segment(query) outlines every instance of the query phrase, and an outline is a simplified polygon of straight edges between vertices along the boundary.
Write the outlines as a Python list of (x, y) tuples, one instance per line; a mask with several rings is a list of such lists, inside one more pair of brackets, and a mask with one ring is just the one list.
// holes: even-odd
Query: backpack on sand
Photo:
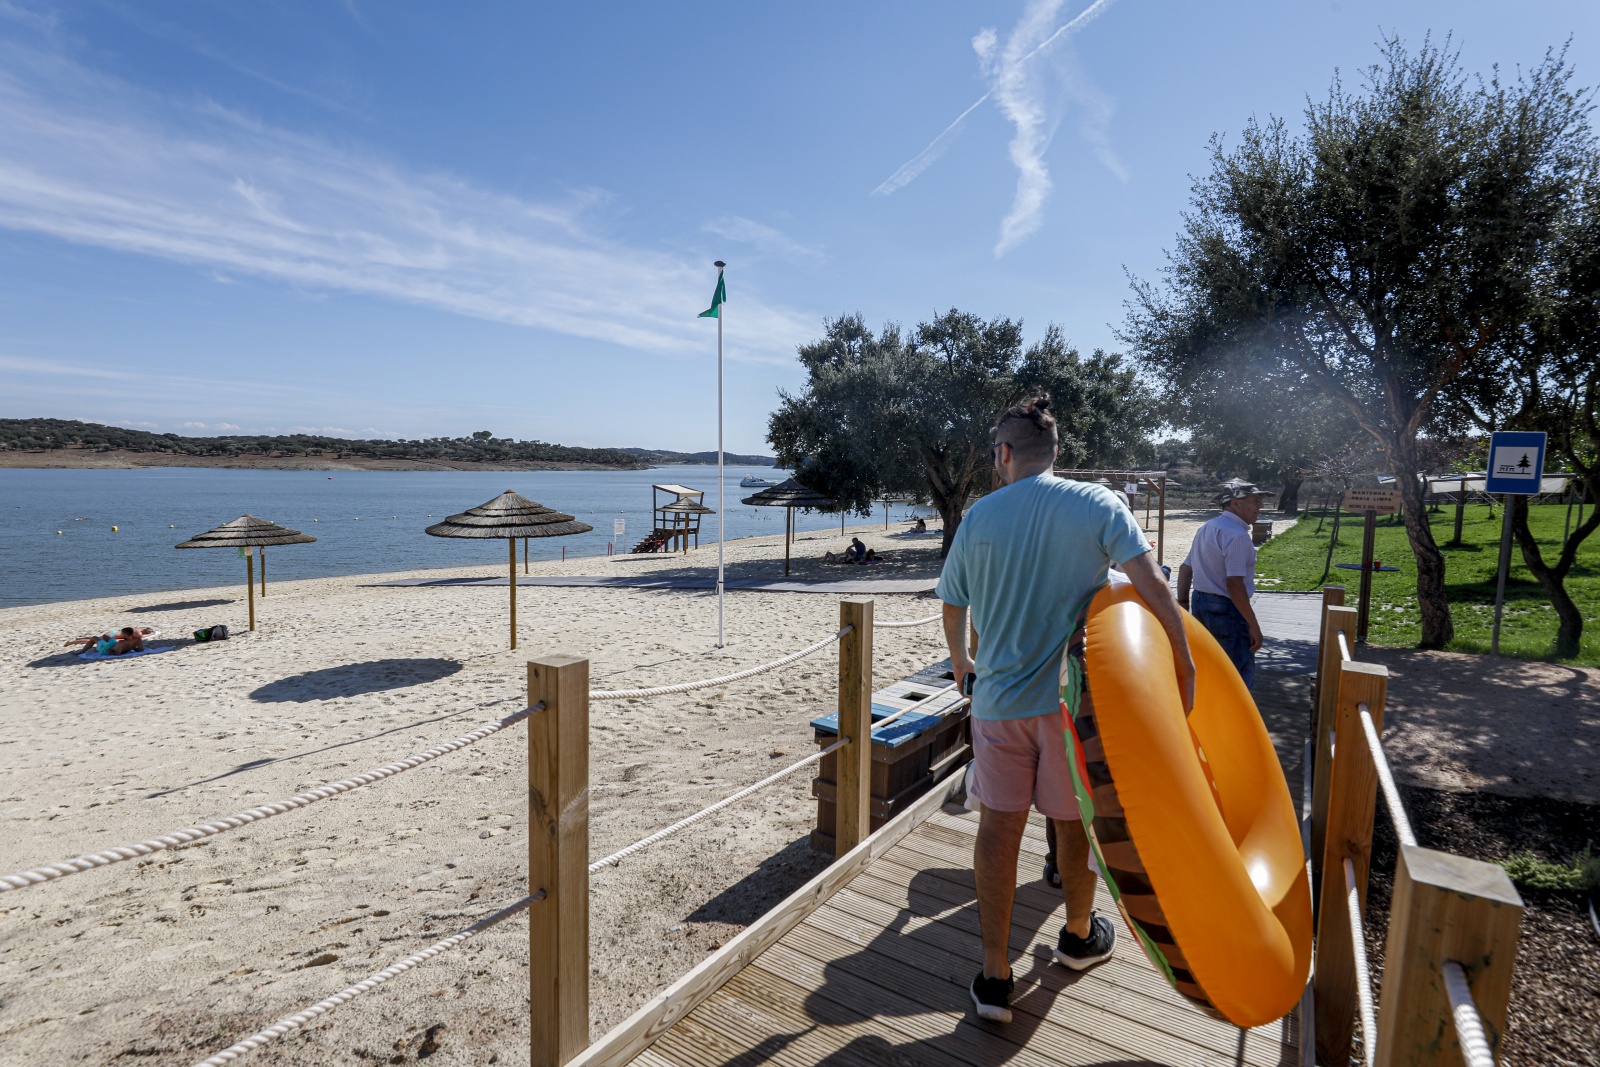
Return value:
[(227, 625), (217, 625), (211, 627), (195, 631), (194, 638), (196, 642), (205, 642), (223, 640), (228, 640), (229, 632)]

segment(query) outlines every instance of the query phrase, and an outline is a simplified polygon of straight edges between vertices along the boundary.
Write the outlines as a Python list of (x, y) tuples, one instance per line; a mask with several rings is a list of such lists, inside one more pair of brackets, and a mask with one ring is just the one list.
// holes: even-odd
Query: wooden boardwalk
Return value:
[[(981, 945), (971, 866), (977, 817), (950, 802), (951, 782), (929, 794), (583, 1054), (572, 1067), (636, 1064), (647, 1067), (795, 1067), (824, 1064), (846, 1067), (1103, 1065), (1107, 1067), (1295, 1067), (1302, 1063), (1297, 1012), (1270, 1026), (1244, 1031), (1208, 1016), (1172, 991), (1144, 957), (1101, 886), (1096, 905), (1117, 923), (1118, 941), (1114, 958), (1082, 975), (1053, 964), (1049, 953), (1065, 920), (1060, 891), (1043, 882), (1044, 828), (1035, 814), (1024, 839), (1011, 939), (1017, 983), (1012, 1024), (981, 1023), (971, 1012), (968, 987), (981, 965)], [(1280, 754), (1292, 795), (1299, 797), (1307, 722), (1307, 677), (1265, 673), (1256, 684), (1257, 701)]]
[[(755, 1067), (759, 1064), (789, 1065), (980, 1064), (1056, 1065), (1291, 1066), (1300, 1062), (1295, 1018), (1247, 1032), (1212, 1019), (1172, 993), (1121, 926), (1114, 959), (1081, 976), (1051, 963), (1050, 950), (1065, 918), (1059, 891), (1041, 881), (1044, 830), (1036, 815), (1025, 840), (1011, 939), (1017, 983), (1012, 1024), (980, 1023), (971, 1012), (967, 988), (982, 962), (971, 866), (976, 817), (949, 804), (923, 821), (668, 1030), (632, 1062), (655, 1067)], [(1102, 888), (1097, 906), (1115, 913)]]

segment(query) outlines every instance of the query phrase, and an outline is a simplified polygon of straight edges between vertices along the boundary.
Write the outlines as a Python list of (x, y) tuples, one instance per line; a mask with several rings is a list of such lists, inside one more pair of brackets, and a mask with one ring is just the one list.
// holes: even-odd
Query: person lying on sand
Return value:
[(103, 655), (119, 655), (144, 649), (143, 638), (156, 632), (153, 628), (147, 627), (139, 628), (125, 627), (114, 634), (108, 632), (98, 636), (83, 636), (65, 642), (66, 646), (81, 645), (80, 654), (93, 649)]

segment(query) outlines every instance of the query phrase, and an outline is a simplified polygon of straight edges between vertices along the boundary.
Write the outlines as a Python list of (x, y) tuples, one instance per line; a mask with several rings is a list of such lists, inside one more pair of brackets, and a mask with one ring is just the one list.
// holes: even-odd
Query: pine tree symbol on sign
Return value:
[(1525, 452), (1517, 466), (1525, 472), (1527, 468), (1532, 465), (1531, 461), (1528, 455)]

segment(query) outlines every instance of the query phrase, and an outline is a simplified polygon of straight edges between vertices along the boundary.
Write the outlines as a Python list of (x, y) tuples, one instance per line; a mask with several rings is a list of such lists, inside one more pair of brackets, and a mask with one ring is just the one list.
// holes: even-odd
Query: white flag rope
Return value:
[(542, 889), (530, 895), (464, 929), (296, 1014), (286, 1017), (273, 1025), (198, 1063), (193, 1067), (221, 1067), (262, 1046), (301, 1027), (339, 1006), (436, 956), (441, 955), (544, 898), (546, 894)]
[(393, 763), (295, 795), (284, 800), (239, 812), (220, 819), (131, 844), (0, 877), (0, 892), (12, 891), (187, 844), (306, 806), (388, 778), (430, 762), (445, 754), (467, 747), (527, 718), (545, 706), (540, 702), (455, 739)]

